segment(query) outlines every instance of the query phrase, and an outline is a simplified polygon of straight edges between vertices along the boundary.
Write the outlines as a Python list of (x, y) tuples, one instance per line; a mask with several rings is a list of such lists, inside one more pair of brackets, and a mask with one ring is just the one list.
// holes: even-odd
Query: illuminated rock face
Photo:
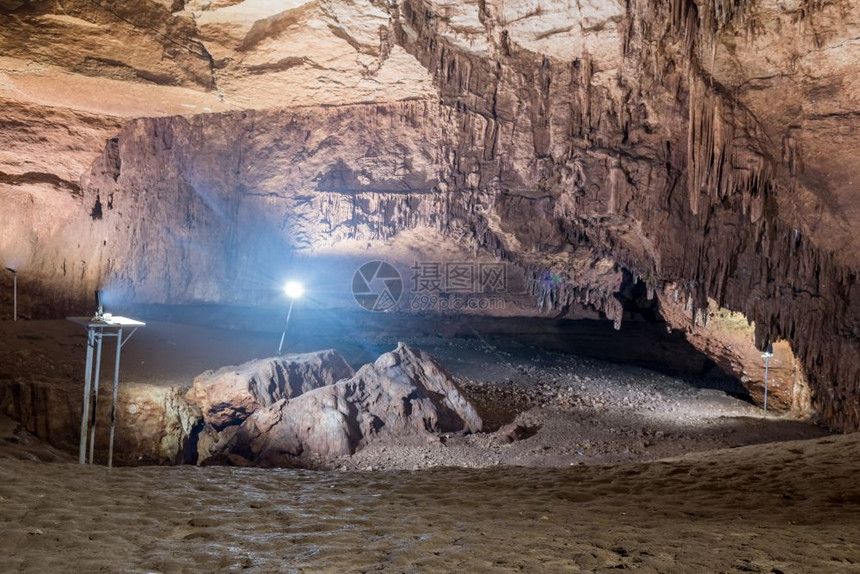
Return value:
[[(441, 237), (467, 251), (510, 262), (527, 281), (534, 313), (587, 302), (618, 323), (625, 318), (618, 294), (639, 278), (656, 294), (672, 283), (688, 306), (692, 325), (710, 304), (740, 312), (755, 323), (755, 344), (787, 339), (808, 380), (813, 409), (834, 429), (860, 428), (860, 285), (860, 249), (857, 147), (860, 8), (853, 2), (758, 1), (445, 2), (436, 0), (295, 2), (282, 9), (269, 2), (84, 2), (64, 2), (62, 14), (48, 4), (2, 2), (0, 37), (0, 199), (0, 254), (29, 272), (31, 287), (59, 307), (108, 281), (140, 301), (233, 303), (250, 295), (235, 280), (263, 264), (277, 269), (285, 253), (313, 256), (384, 243), (395, 260), (426, 248), (414, 235)], [(755, 393), (762, 383), (753, 345), (735, 358)], [(720, 337), (692, 328), (690, 340), (721, 361)], [(673, 327), (685, 327), (684, 313), (664, 309)], [(778, 392), (773, 404), (788, 408), (794, 401)]]
[(234, 463), (268, 466), (292, 466), (313, 456), (332, 457), (352, 454), (369, 443), (388, 437), (395, 437), (399, 440), (428, 437), (443, 432), (479, 432), (482, 427), (482, 420), (451, 378), (428, 353), (414, 350), (401, 343), (394, 351), (382, 355), (374, 362), (361, 367), (352, 378), (314, 389), (292, 399), (283, 399), (266, 408), (258, 409), (239, 426), (225, 429), (214, 446), (200, 456), (205, 461), (208, 455), (217, 460), (228, 460)]
[(186, 395), (188, 402), (200, 408), (205, 423), (219, 430), (228, 425), (239, 423), (259, 409), (267, 407), (282, 399), (289, 399), (316, 388), (329, 385), (352, 376), (354, 372), (343, 357), (334, 350), (251, 361), (242, 365), (226, 367), (204, 373), (196, 377), (191, 388)]
[[(114, 448), (114, 463), (122, 465), (153, 464), (178, 464), (195, 461), (194, 440), (202, 425), (200, 410), (183, 400), (184, 389), (137, 383), (125, 383), (119, 387), (117, 407), (118, 411)], [(21, 422), (23, 427), (55, 447), (70, 453), (77, 453), (79, 448), (82, 404), (80, 387), (69, 385), (63, 381), (6, 381), (0, 388), (0, 402), (9, 416)], [(107, 462), (111, 403), (110, 385), (104, 385), (99, 394), (99, 408), (96, 421), (96, 439), (94, 445), (94, 459), (100, 462)]]
[(803, 417), (810, 415), (811, 403), (808, 384), (802, 366), (787, 341), (779, 341), (772, 346), (773, 355), (767, 363), (767, 377), (765, 375), (766, 364), (761, 351), (755, 347), (755, 328), (742, 314), (719, 308), (715, 301), (710, 299), (707, 310), (699, 312), (694, 320), (692, 307), (679, 296), (679, 290), (674, 286), (668, 286), (659, 296), (661, 313), (671, 327), (685, 330), (687, 339), (699, 350), (714, 360), (724, 372), (733, 375), (744, 384), (757, 404), (764, 406), (765, 382), (767, 378), (768, 395), (767, 406), (769, 411), (786, 412)]

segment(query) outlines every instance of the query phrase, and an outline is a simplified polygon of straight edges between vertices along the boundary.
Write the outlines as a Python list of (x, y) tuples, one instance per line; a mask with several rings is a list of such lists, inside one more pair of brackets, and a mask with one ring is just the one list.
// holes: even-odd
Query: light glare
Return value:
[(303, 286), (299, 283), (295, 281), (290, 281), (285, 284), (284, 289), (285, 294), (292, 299), (298, 298), (302, 296), (304, 292)]

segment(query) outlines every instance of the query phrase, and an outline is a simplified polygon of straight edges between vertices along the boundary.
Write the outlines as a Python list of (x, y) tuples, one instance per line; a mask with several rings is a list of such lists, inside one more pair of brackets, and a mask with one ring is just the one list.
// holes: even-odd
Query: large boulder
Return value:
[(343, 356), (332, 349), (318, 352), (288, 355), (250, 361), (238, 366), (228, 366), (215, 371), (207, 371), (196, 377), (186, 399), (200, 408), (207, 425), (219, 430), (231, 425), (239, 424), (258, 409), (270, 406), (282, 399), (290, 399), (306, 392), (353, 376), (354, 372)]
[(475, 432), (481, 430), (482, 422), (475, 410), (441, 366), (428, 354), (400, 343), (396, 350), (382, 355), (373, 363), (365, 365), (351, 379), (307, 392), (292, 400), (280, 400), (269, 407), (257, 410), (237, 430), (226, 433), (210, 443), (215, 460), (234, 463), (238, 460), (257, 465), (297, 465), (296, 457), (320, 456), (331, 457), (352, 454), (372, 440), (385, 436), (424, 435), (446, 432)]

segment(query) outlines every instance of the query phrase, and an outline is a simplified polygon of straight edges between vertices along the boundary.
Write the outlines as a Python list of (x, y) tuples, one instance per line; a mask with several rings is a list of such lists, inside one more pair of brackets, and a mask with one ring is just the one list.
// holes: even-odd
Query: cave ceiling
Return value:
[[(860, 425), (860, 289), (856, 280), (860, 261), (860, 161), (860, 4), (843, 0), (597, 0), (560, 1), (328, 0), (308, 1), (96, 0), (40, 1), (1, 0), (0, 7), (0, 259), (26, 270), (45, 297), (61, 306), (110, 281), (138, 302), (240, 304), (250, 290), (235, 279), (284, 265), (284, 255), (326, 258), (342, 271), (361, 259), (506, 262), (518, 292), (501, 314), (598, 312), (619, 324), (624, 318), (625, 289), (640, 281), (673, 327), (702, 334), (718, 308), (738, 312), (751, 323), (747, 356), (769, 342), (786, 341), (787, 363), (803, 365), (818, 413), (833, 427), (851, 429)], [(714, 345), (705, 331), (700, 347), (732, 371), (752, 369), (726, 345)]]

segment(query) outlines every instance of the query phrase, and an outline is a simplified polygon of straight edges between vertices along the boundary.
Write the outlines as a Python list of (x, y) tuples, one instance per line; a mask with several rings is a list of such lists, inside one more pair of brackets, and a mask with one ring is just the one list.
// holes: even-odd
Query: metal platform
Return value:
[[(113, 448), (117, 410), (117, 399), (121, 350), (137, 329), (146, 326), (144, 322), (124, 317), (105, 315), (103, 319), (87, 317), (70, 317), (66, 319), (86, 328), (88, 332), (84, 392), (79, 454), (79, 463), (84, 464), (87, 460), (92, 465), (94, 447), (99, 386), (101, 367), (102, 346), (104, 338), (116, 338), (117, 342), (113, 382), (112, 405), (110, 416), (110, 429), (108, 467), (112, 467)], [(123, 331), (127, 329), (132, 329), (125, 336)]]

